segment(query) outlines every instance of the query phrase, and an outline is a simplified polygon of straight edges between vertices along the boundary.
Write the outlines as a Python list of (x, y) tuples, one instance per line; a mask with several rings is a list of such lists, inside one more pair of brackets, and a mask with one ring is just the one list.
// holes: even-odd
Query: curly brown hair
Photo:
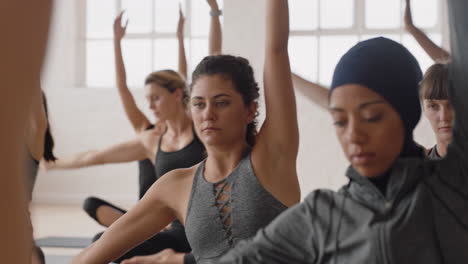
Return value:
[[(245, 105), (248, 106), (253, 102), (257, 102), (260, 95), (258, 83), (256, 82), (253, 69), (247, 59), (241, 57), (229, 55), (216, 55), (214, 56), (207, 56), (197, 66), (192, 75), (191, 89), (200, 77), (208, 75), (219, 75), (228, 80), (231, 80), (236, 90), (241, 96)], [(251, 146), (255, 144), (257, 132), (256, 125), (257, 127), (257, 122), (256, 118), (247, 126), (246, 139), (247, 143)], [(258, 116), (258, 110), (255, 115)]]

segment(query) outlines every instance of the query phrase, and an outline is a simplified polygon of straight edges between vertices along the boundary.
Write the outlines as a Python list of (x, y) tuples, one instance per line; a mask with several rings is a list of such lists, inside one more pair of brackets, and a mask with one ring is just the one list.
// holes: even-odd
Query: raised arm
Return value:
[(265, 120), (258, 134), (256, 143), (252, 151), (252, 162), (258, 178), (264, 187), (277, 199), (287, 206), (291, 206), (300, 201), (300, 190), (296, 168), (296, 163), (298, 151), (299, 137), (295, 97), (291, 76), (288, 51), (288, 37), (289, 31), (288, 0), (268, 0), (266, 11), (266, 41), (264, 71), (264, 88), (266, 111)]
[(292, 73), (292, 77), (294, 88), (299, 91), (311, 101), (315, 104), (319, 106), (324, 110), (328, 108), (328, 89), (320, 85), (309, 81), (303, 78), (296, 74)]
[(143, 113), (138, 107), (131, 93), (128, 88), (127, 84), (125, 67), (122, 54), (121, 41), (125, 34), (128, 21), (126, 22), (125, 26), (122, 26), (122, 19), (123, 11), (117, 17), (114, 22), (114, 50), (115, 58), (116, 80), (118, 91), (126, 114), (133, 127), (136, 132), (140, 132), (146, 129), (151, 123)]
[(136, 139), (121, 143), (99, 150), (92, 150), (80, 153), (67, 157), (60, 158), (54, 162), (41, 161), (41, 169), (49, 170), (62, 169), (73, 169), (113, 163), (120, 163), (141, 160), (146, 158), (146, 151), (139, 139)]
[(211, 10), (210, 11), (211, 21), (210, 19), (209, 41), (209, 55), (220, 55), (222, 52), (222, 31), (221, 27), (220, 18), (219, 18), (222, 13), (222, 12), (219, 8), (217, 1), (218, 0), (207, 0)]
[(267, 0), (266, 29), (266, 40), (264, 70), (264, 87), (266, 111), (266, 118), (262, 128), (259, 134), (259, 142), (263, 141), (276, 151), (291, 158), (295, 159), (297, 155), (299, 138), (295, 96), (291, 78), (291, 74), (288, 51), (289, 20), (288, 13), (288, 4), (287, 0)]
[(432, 59), (436, 62), (443, 63), (447, 63), (450, 59), (450, 54), (445, 50), (434, 43), (423, 31), (418, 28), (413, 24), (410, 0), (406, 0), (406, 6), (404, 19), (405, 21), (405, 27), (408, 32), (414, 37), (419, 44)]
[(184, 30), (185, 18), (183, 14), (181, 6), (179, 4), (179, 17), (177, 29), (178, 47), (178, 71), (186, 80), (187, 78), (187, 62), (185, 50), (184, 39)]

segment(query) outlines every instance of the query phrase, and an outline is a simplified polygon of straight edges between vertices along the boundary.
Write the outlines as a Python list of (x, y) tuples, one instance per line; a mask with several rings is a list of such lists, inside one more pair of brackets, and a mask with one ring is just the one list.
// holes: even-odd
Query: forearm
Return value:
[(289, 21), (288, 6), (288, 2), (283, 0), (267, 0), (266, 37), (266, 53), (276, 53), (278, 52), (287, 53), (289, 33)]
[(122, 54), (121, 41), (114, 38), (114, 50), (115, 60), (116, 82), (117, 86), (120, 97), (124, 106), (126, 112), (130, 111), (136, 104), (135, 103), (133, 96), (129, 90), (126, 81), (126, 72)]
[(97, 151), (92, 150), (90, 151), (84, 152), (68, 157), (60, 158), (58, 159), (54, 162), (50, 162), (50, 168), (48, 169), (74, 169), (87, 167), (102, 164), (96, 157), (96, 153)]
[(182, 37), (178, 37), (178, 71), (186, 80), (187, 78), (187, 62), (185, 49), (185, 45), (183, 35)]
[(220, 20), (220, 16), (214, 14), (220, 12), (219, 8), (217, 4), (216, 4), (211, 7), (211, 13), (210, 15), (211, 17), (209, 35), (209, 55), (218, 55), (222, 53), (222, 32)]
[(129, 90), (124, 88), (126, 88), (126, 71), (124, 63), (121, 44), (121, 40), (118, 39), (114, 39), (114, 54), (115, 62), (116, 80), (119, 90), (126, 90), (128, 91)]
[(144, 115), (137, 106), (137, 105), (132, 94), (128, 88), (126, 78), (126, 72), (122, 54), (121, 41), (117, 39), (114, 39), (115, 68), (116, 72), (116, 82), (120, 98), (124, 108), (127, 117), (131, 123), (135, 131), (140, 131), (145, 129), (150, 123)]
[(445, 50), (437, 45), (421, 30), (413, 25), (409, 25), (408, 27), (407, 25), (407, 30), (415, 39), (428, 55), (436, 62), (447, 63), (450, 59), (450, 54)]
[(142, 243), (161, 230), (169, 223), (175, 219), (171, 209), (166, 204), (160, 194), (164, 190), (166, 186), (157, 187), (156, 183), (134, 207), (110, 226), (102, 236), (81, 254), (78, 256), (77, 260), (80, 260), (87, 264), (97, 264), (108, 263), (118, 258), (134, 247)]
[(319, 106), (323, 109), (328, 109), (328, 89), (318, 84), (308, 81), (297, 75), (293, 73), (292, 77), (294, 88), (298, 90), (310, 100), (314, 103)]

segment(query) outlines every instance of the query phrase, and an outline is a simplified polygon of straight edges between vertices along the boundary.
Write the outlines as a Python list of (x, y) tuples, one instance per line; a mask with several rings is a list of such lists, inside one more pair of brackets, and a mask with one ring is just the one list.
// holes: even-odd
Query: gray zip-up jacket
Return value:
[(445, 263), (450, 264), (468, 264), (468, 73), (468, 36), (464, 36), (468, 27), (468, 20), (464, 13), (468, 8), (468, 0), (450, 0), (453, 61), (450, 67), (452, 84), (451, 89), (451, 100), (456, 112), (453, 143), (449, 145), (446, 158), (434, 161), (417, 158), (399, 159), (392, 168), (385, 197), (368, 179), (361, 176), (350, 167), (347, 172), (350, 182), (338, 192), (327, 190), (314, 191), (301, 203), (287, 210), (249, 241), (242, 242), (221, 259), (220, 263), (334, 263), (425, 264)]

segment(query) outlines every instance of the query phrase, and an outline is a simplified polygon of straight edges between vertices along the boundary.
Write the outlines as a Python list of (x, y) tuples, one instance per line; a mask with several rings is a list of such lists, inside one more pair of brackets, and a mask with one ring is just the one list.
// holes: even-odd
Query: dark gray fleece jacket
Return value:
[(468, 8), (468, 1), (464, 0), (449, 0), (450, 11), (453, 60), (450, 67), (451, 77), (451, 100), (456, 112), (453, 143), (449, 145), (447, 157), (440, 160), (425, 160), (421, 158), (409, 158), (397, 160), (391, 170), (385, 196), (369, 181), (351, 168), (346, 172), (350, 182), (338, 192), (327, 190), (314, 191), (301, 203), (286, 211), (278, 217), (267, 227), (259, 231), (253, 239), (242, 242), (221, 259), (220, 263), (356, 263), (361, 264), (370, 263), (388, 264), (416, 263), (433, 264), (437, 263), (464, 264), (468, 263), (468, 72), (468, 19), (465, 13)]

